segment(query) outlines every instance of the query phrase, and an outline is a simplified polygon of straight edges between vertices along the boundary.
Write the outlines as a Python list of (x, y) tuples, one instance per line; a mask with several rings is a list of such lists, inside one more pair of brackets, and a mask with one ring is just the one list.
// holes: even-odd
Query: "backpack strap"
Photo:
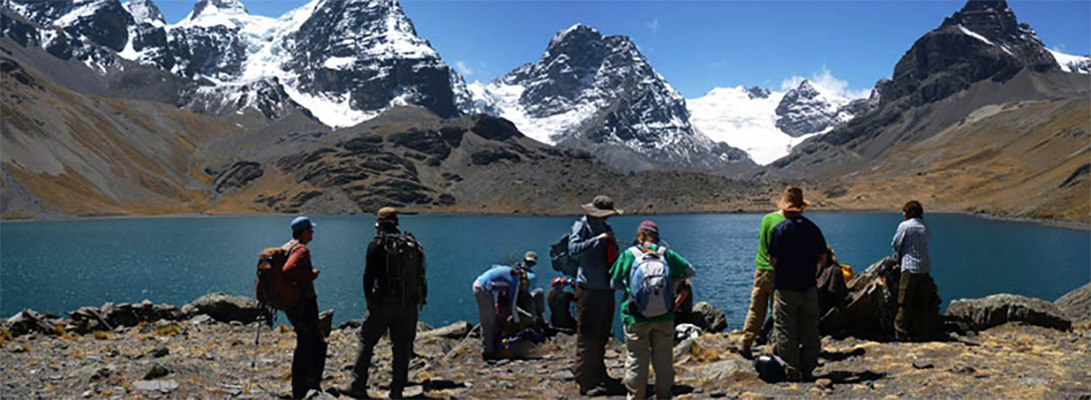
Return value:
[(636, 259), (638, 261), (642, 258), (645, 253), (641, 250), (639, 246), (633, 246), (629, 248), (629, 251)]

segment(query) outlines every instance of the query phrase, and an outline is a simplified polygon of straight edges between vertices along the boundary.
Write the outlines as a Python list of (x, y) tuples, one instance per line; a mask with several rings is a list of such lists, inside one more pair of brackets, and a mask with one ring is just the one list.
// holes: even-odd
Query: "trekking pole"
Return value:
[[(255, 350), (253, 360), (252, 358), (251, 368), (256, 368), (256, 363), (260, 349), (260, 335), (262, 324), (262, 320), (264, 319), (265, 313), (259, 313), (257, 320), (258, 324), (256, 324)], [(266, 308), (262, 308), (262, 311), (266, 311)]]

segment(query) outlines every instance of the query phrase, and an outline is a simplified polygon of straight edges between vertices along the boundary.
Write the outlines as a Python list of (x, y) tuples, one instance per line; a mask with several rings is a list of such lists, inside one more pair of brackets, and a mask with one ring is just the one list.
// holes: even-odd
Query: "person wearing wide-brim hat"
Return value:
[(775, 226), (770, 233), (767, 251), (770, 263), (776, 269), (773, 278), (774, 325), (773, 332), (775, 346), (774, 354), (784, 361), (786, 374), (790, 380), (809, 379), (817, 364), (821, 345), (819, 331), (819, 309), (817, 291), (817, 267), (826, 262), (827, 244), (820, 228), (802, 214), (806, 205), (801, 188), (790, 186), (781, 202), (784, 206), (784, 220)]
[(758, 250), (755, 259), (754, 281), (749, 308), (744, 324), (742, 340), (740, 344), (740, 353), (748, 359), (751, 355), (751, 348), (755, 339), (760, 333), (765, 322), (768, 310), (772, 308), (774, 268), (769, 259), (768, 250), (770, 235), (774, 227), (786, 219), (785, 214), (800, 213), (810, 204), (804, 199), (802, 189), (794, 186), (789, 186), (775, 203), (779, 210), (766, 214), (760, 221)]
[(609, 196), (599, 195), (590, 202), (581, 206), (584, 216), (574, 223), (569, 239), (569, 254), (579, 262), (576, 279), (577, 315), (577, 347), (575, 377), (581, 394), (605, 393), (608, 388), (621, 385), (618, 381), (610, 378), (605, 367), (605, 347), (610, 336), (614, 317), (615, 295), (610, 283), (609, 269), (618, 256), (618, 247), (612, 229), (606, 222), (609, 217), (623, 214), (622, 210), (615, 208), (614, 202)]

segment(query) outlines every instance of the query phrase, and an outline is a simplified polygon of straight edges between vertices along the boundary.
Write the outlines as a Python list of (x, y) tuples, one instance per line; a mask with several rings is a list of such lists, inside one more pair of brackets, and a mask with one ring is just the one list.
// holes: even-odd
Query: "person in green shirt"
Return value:
[[(671, 388), (673, 384), (673, 349), (675, 300), (673, 294), (681, 284), (696, 274), (690, 263), (676, 252), (660, 245), (659, 230), (654, 222), (646, 219), (638, 226), (636, 244), (621, 254), (610, 270), (611, 283), (614, 288), (626, 291), (620, 312), (623, 323), (626, 349), (625, 382), (629, 399), (645, 399), (647, 385), (649, 360), (655, 370), (656, 376), (654, 389), (657, 399), (671, 398)], [(648, 305), (643, 315), (638, 308), (631, 285), (634, 269), (650, 262), (658, 262), (660, 268), (664, 266), (673, 286), (662, 298), (667, 304), (659, 303), (658, 308)], [(654, 282), (653, 278), (644, 282)], [(648, 312), (655, 316), (647, 317)]]
[[(744, 324), (742, 341), (740, 345), (740, 353), (747, 358), (752, 357), (751, 348), (756, 337), (760, 332), (765, 322), (768, 309), (772, 308), (774, 268), (769, 258), (768, 249), (772, 231), (779, 224), (785, 220), (784, 210), (786, 206), (785, 197), (776, 202), (779, 209), (764, 216), (761, 221), (758, 236), (759, 240), (757, 253), (755, 259), (755, 271), (749, 309)], [(793, 187), (788, 187), (785, 192), (786, 197)]]

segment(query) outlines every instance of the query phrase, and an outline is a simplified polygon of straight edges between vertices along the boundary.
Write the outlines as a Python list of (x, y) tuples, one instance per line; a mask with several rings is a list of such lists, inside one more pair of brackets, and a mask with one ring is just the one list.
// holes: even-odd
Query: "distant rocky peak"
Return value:
[(970, 0), (961, 10), (944, 20), (943, 26), (960, 25), (989, 39), (1001, 39), (1014, 32), (1018, 29), (1018, 22), (1015, 15), (1004, 0)]
[(746, 89), (747, 94), (750, 99), (764, 99), (769, 97), (772, 92), (768, 89), (763, 88), (756, 86), (754, 86)]
[(602, 37), (601, 33), (591, 26), (581, 23), (577, 23), (570, 27), (555, 34), (551, 40), (548, 50), (557, 47), (562, 47), (567, 45), (583, 43), (591, 41), (601, 41)]
[(237, 0), (199, 0), (195, 5), (189, 17), (191, 19), (222, 13), (229, 14), (248, 14), (248, 12), (243, 4)]
[(122, 4), (123, 6), (132, 16), (136, 23), (146, 23), (157, 26), (165, 25), (165, 19), (156, 5), (150, 0), (132, 0)]
[(808, 80), (804, 79), (795, 89), (792, 89), (792, 92), (795, 92), (795, 95), (803, 98), (812, 99), (821, 96), (821, 92)]

